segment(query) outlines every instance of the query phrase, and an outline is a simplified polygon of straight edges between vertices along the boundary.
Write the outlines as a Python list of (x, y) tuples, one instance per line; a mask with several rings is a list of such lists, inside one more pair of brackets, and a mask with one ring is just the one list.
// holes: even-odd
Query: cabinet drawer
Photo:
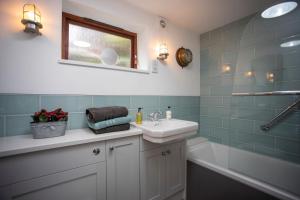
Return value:
[(9, 184), (42, 176), (47, 175), (66, 170), (75, 168), (94, 163), (100, 162), (105, 160), (105, 142), (98, 142), (96, 143), (92, 143), (67, 147), (59, 148), (50, 150), (31, 153), (15, 156), (0, 159), (0, 186), (3, 186)]
[(106, 166), (104, 161), (99, 163), (93, 164), (57, 173), (25, 181), (10, 185), (10, 187), (6, 195), (11, 200), (64, 200), (106, 200)]

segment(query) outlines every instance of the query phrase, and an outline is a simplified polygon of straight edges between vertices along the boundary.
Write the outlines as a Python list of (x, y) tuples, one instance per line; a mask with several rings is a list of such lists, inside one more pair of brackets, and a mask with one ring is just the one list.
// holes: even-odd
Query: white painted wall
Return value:
[[(76, 94), (127, 95), (200, 95), (200, 44), (198, 34), (188, 31), (169, 23), (166, 35), (170, 55), (165, 65), (159, 65), (159, 74), (143, 74), (121, 71), (65, 65), (57, 63), (61, 55), (61, 18), (62, 6), (65, 11), (122, 27), (138, 33), (138, 55), (140, 67), (144, 69), (150, 67), (153, 59), (155, 59), (155, 48), (162, 34), (159, 30), (157, 16), (146, 13), (118, 0), (72, 0), (72, 2), (64, 0), (63, 5), (61, 0), (37, 0), (29, 1), (34, 3), (40, 8), (42, 15), (42, 22), (44, 27), (41, 31), (43, 35), (35, 37), (22, 32), (24, 27), (21, 23), (23, 4), (28, 1), (22, 0), (0, 0), (0, 93)], [(182, 69), (177, 65), (175, 58), (176, 49), (182, 46), (191, 49), (195, 58), (188, 68)], [(86, 5), (77, 5), (82, 2)]]

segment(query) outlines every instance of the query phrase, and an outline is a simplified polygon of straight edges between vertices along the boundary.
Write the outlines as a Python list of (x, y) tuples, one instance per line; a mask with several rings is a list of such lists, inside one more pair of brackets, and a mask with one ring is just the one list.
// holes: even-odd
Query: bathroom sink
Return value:
[(198, 128), (198, 123), (195, 122), (182, 120), (174, 119), (166, 120), (168, 119), (162, 119), (157, 122), (155, 121), (145, 121), (140, 125), (139, 125), (135, 123), (131, 123), (135, 126), (143, 130), (143, 137), (144, 139), (154, 143), (161, 143), (168, 142), (174, 140), (183, 139), (192, 135), (196, 135)]

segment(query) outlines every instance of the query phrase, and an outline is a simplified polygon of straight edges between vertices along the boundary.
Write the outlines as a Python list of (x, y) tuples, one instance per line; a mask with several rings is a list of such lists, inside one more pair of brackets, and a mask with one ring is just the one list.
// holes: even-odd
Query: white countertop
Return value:
[(83, 129), (67, 130), (65, 136), (51, 138), (39, 139), (33, 139), (31, 134), (27, 135), (22, 135), (7, 137), (0, 137), (0, 158), (3, 157), (15, 155), (32, 152), (50, 149), (69, 146), (82, 144), (107, 140), (114, 139), (131, 136), (140, 135), (142, 134), (142, 130), (131, 126), (130, 130), (101, 134), (94, 134), (91, 130), (87, 129)]

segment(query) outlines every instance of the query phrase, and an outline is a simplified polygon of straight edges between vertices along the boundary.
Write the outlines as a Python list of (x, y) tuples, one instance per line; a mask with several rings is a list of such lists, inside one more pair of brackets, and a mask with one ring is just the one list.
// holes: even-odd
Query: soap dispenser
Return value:
[(136, 114), (136, 124), (142, 124), (142, 119), (143, 121), (142, 117), (143, 119), (143, 115), (141, 111), (142, 108), (140, 107), (139, 106), (138, 111)]
[(166, 119), (169, 120), (173, 117), (172, 116), (171, 106), (168, 106), (168, 108), (166, 112)]

